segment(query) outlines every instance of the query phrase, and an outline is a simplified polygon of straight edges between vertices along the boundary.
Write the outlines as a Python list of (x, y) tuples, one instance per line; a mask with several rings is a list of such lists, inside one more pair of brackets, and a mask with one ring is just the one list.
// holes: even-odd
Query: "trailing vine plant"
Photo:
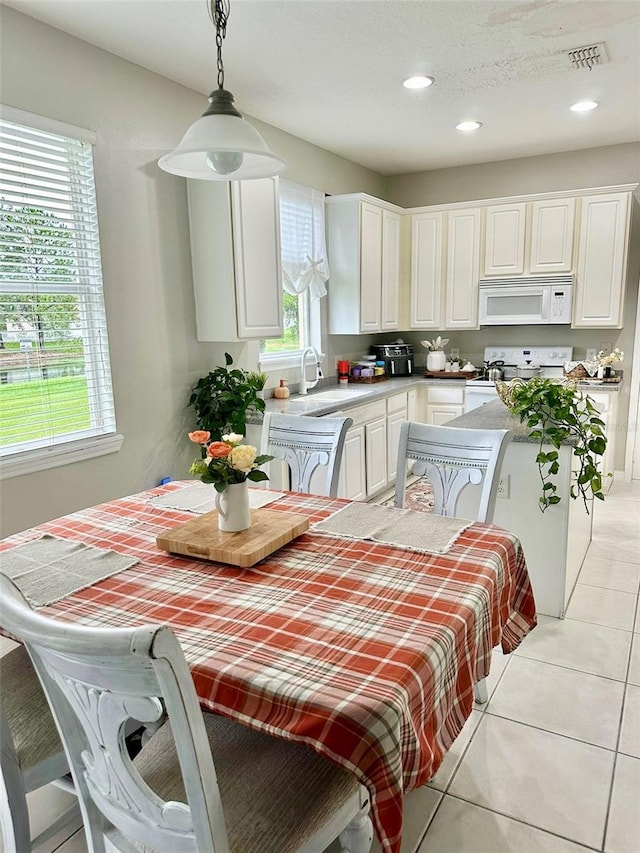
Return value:
[[(542, 494), (539, 500), (540, 508), (543, 513), (548, 507), (559, 503), (561, 499), (553, 478), (559, 471), (559, 449), (563, 443), (568, 442), (572, 445), (573, 455), (578, 459), (578, 469), (571, 484), (570, 495), (575, 499), (581, 496), (588, 514), (588, 501), (591, 496), (603, 501), (601, 459), (606, 449), (607, 440), (603, 430), (605, 426), (591, 398), (569, 385), (564, 385), (548, 379), (535, 378), (511, 388), (507, 403), (512, 413), (531, 429), (531, 437), (539, 440), (539, 449), (536, 459), (542, 484)], [(555, 449), (545, 450), (544, 445), (550, 445)]]

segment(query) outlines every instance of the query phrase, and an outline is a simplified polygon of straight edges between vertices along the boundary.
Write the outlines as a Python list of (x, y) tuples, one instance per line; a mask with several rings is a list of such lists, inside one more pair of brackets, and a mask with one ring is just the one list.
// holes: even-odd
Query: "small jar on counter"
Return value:
[(285, 379), (280, 379), (279, 386), (275, 387), (273, 393), (274, 398), (279, 399), (287, 399), (290, 394), (290, 389), (287, 387)]
[(356, 364), (351, 367), (351, 375), (354, 377), (359, 378), (361, 375), (361, 366)]

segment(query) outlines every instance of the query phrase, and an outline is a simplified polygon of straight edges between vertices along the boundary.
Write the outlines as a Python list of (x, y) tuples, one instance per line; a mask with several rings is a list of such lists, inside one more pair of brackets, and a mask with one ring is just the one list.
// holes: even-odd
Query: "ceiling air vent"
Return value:
[(569, 59), (572, 68), (577, 69), (585, 69), (590, 70), (594, 67), (608, 63), (609, 61), (604, 43), (594, 44), (572, 49), (565, 52)]

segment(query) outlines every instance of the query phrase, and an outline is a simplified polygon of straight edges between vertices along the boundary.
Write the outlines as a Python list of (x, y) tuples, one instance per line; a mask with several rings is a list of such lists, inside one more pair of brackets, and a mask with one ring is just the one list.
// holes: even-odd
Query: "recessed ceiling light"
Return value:
[(600, 105), (594, 101), (587, 100), (575, 103), (570, 106), (571, 111), (578, 112), (586, 112), (595, 109)]
[(463, 131), (473, 131), (478, 129), (482, 127), (482, 123), (474, 120), (464, 121), (456, 125), (456, 129)]
[(405, 88), (412, 89), (422, 89), (431, 86), (434, 82), (434, 78), (427, 76), (419, 75), (421, 76), (416, 76), (410, 77), (404, 80), (403, 85)]

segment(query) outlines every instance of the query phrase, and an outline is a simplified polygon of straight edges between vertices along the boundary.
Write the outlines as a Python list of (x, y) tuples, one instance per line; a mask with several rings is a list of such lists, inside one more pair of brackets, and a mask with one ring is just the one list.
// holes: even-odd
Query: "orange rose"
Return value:
[(209, 446), (207, 450), (207, 455), (210, 457), (215, 459), (227, 457), (231, 453), (232, 449), (228, 444), (220, 441), (214, 441)]
[(203, 430), (196, 430), (188, 434), (189, 439), (193, 442), (200, 444), (204, 444), (209, 441), (210, 437), (210, 432)]

